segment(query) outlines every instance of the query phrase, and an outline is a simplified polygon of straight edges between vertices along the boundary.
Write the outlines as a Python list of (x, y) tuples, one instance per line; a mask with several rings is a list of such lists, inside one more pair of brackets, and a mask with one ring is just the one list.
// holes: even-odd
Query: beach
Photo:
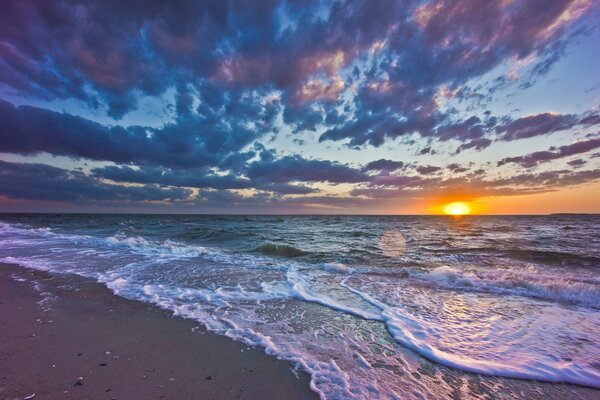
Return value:
[[(145, 216), (94, 215), (5, 215), (0, 228), (0, 399), (88, 398), (257, 399), (510, 399), (597, 399), (599, 394), (598, 333), (600, 329), (597, 236), (600, 219), (565, 217), (476, 217), (460, 220), (438, 217)], [(590, 238), (584, 245), (580, 237)]]
[[(154, 306), (116, 296), (100, 284), (77, 276), (64, 276), (0, 262), (0, 399), (7, 399), (253, 399), (318, 399), (318, 395), (310, 390), (310, 376), (296, 369), (289, 363), (264, 354), (262, 348), (250, 348), (227, 338), (210, 333), (193, 321), (184, 320)], [(451, 399), (467, 399), (484, 398), (558, 399), (574, 398), (588, 400), (597, 399), (600, 392), (588, 388), (472, 375), (468, 380), (445, 368), (442, 381), (455, 389), (451, 394)], [(424, 360), (419, 370), (424, 381), (435, 376), (433, 367)], [(436, 385), (431, 385), (430, 398), (443, 398)]]
[(209, 333), (195, 322), (176, 317), (153, 306), (115, 296), (100, 284), (75, 276), (59, 276), (11, 265), (0, 264), (0, 399), (253, 399), (277, 398), (296, 399), (313, 399), (319, 397), (309, 389), (309, 376), (301, 371), (292, 371), (293, 365), (264, 354), (262, 349), (252, 349), (224, 337)]

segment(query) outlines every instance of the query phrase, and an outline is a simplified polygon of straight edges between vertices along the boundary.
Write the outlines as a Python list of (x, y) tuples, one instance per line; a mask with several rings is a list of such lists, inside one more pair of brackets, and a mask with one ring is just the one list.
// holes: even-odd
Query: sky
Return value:
[(0, 17), (0, 212), (266, 213), (347, 214), (437, 214), (447, 202), (466, 201), (474, 212), (486, 214), (538, 214), (564, 212), (600, 212), (600, 0), (505, 0), (476, 2), (469, 0), (397, 1), (258, 1), (134, 1), (4, 0)]

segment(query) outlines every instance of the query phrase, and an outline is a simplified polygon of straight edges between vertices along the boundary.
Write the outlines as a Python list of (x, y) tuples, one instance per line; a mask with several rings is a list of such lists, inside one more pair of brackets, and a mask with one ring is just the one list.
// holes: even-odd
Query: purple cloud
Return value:
[(496, 130), (499, 135), (501, 140), (509, 141), (519, 139), (529, 138), (567, 129), (571, 128), (578, 124), (579, 120), (576, 115), (565, 115), (550, 113), (544, 113), (520, 118), (503, 125), (497, 127)]
[(363, 168), (364, 171), (394, 171), (403, 168), (405, 164), (401, 161), (396, 161), (384, 159), (380, 159), (367, 163)]
[(510, 163), (515, 163), (527, 168), (533, 167), (540, 163), (579, 154), (585, 153), (600, 147), (600, 138), (596, 139), (591, 139), (578, 142), (568, 145), (561, 146), (558, 148), (551, 148), (546, 151), (540, 151), (521, 156), (504, 158), (498, 162), (498, 167)]

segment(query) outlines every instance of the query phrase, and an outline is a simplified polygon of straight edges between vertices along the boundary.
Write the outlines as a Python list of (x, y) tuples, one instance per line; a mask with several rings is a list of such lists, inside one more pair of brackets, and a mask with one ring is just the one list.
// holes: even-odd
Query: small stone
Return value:
[(209, 375), (210, 376), (206, 376), (206, 380), (212, 380), (213, 378), (213, 376)]
[(73, 386), (78, 387), (83, 385), (84, 384), (80, 381), (76, 381), (78, 382), (75, 382)]
[(108, 363), (100, 363), (99, 365), (103, 367), (108, 365), (106, 364)]
[(34, 398), (35, 397), (35, 393), (33, 394), (32, 394), (26, 397), (24, 397), (24, 400), (30, 400)]
[(175, 378), (169, 378), (168, 381), (170, 382), (174, 382), (175, 380)]

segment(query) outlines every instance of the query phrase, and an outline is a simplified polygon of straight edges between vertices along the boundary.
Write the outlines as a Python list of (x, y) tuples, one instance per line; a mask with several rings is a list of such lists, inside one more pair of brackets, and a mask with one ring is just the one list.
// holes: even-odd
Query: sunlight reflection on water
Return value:
[(379, 243), (379, 247), (385, 256), (392, 258), (400, 257), (405, 253), (406, 247), (406, 242), (404, 237), (399, 231), (395, 230), (390, 230), (384, 232), (380, 239)]

